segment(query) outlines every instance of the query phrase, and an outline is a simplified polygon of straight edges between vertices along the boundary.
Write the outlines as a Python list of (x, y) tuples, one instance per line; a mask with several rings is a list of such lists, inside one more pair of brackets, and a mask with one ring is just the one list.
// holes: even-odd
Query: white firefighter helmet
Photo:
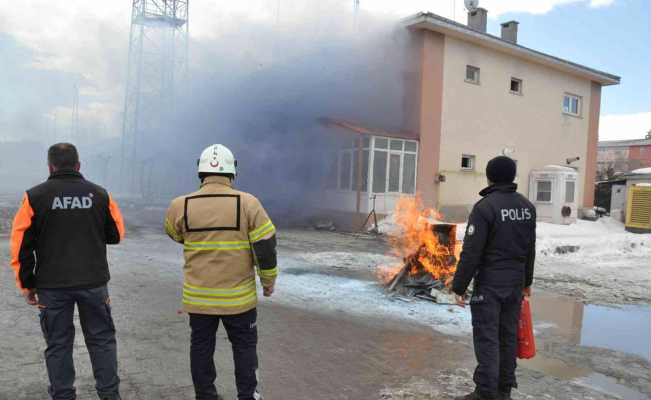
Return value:
[(220, 144), (215, 144), (204, 149), (198, 161), (198, 172), (201, 173), (229, 174), (236, 175), (236, 171), (237, 163), (232, 152), (226, 147)]

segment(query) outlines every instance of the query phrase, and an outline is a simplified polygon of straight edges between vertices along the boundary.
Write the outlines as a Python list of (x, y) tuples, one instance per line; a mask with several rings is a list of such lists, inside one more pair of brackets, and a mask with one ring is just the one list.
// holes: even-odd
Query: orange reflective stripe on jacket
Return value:
[(13, 221), (10, 244), (11, 261), (11, 265), (15, 275), (16, 284), (19, 289), (24, 289), (20, 278), (21, 262), (20, 255), (23, 244), (25, 233), (31, 226), (34, 213), (28, 198), (27, 194), (25, 194), (21, 205)]
[(120, 240), (124, 239), (125, 233), (125, 229), (123, 217), (116, 202), (113, 199), (109, 194), (109, 208), (111, 216), (113, 219), (119, 232)]

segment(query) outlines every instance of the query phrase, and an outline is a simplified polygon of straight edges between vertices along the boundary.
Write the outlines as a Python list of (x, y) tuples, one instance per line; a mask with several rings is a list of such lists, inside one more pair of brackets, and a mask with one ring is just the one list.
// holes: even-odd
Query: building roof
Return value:
[(627, 148), (633, 146), (651, 146), (651, 139), (638, 139), (634, 140), (630, 140), (608, 141), (601, 141), (597, 144), (599, 148)]
[(406, 139), (419, 141), (419, 136), (412, 132), (407, 132), (403, 131), (399, 132), (392, 132), (380, 129), (363, 126), (353, 122), (325, 117), (319, 119), (319, 122), (326, 126), (339, 128), (349, 133), (365, 135), (381, 136), (386, 137)]
[(631, 171), (631, 174), (636, 175), (651, 175), (651, 167), (647, 167), (649, 168), (644, 168), (638, 169)]
[(621, 77), (601, 71), (566, 60), (517, 44), (504, 40), (497, 36), (475, 30), (465, 25), (429, 12), (423, 12), (408, 18), (404, 21), (408, 29), (421, 29), (434, 31), (475, 43), (487, 47), (518, 57), (569, 73), (580, 76), (605, 86), (620, 84)]

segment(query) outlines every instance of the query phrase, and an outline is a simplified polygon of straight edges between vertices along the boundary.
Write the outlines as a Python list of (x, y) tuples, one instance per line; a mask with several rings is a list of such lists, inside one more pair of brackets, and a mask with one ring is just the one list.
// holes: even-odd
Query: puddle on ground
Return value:
[[(618, 308), (583, 304), (569, 297), (546, 293), (537, 292), (531, 301), (533, 316), (537, 329), (549, 327), (552, 332), (571, 344), (608, 349), (640, 356), (651, 361), (651, 348), (647, 342), (651, 334), (651, 306), (623, 306)], [(625, 385), (618, 383), (616, 379), (565, 362), (557, 359), (547, 358), (539, 354), (533, 360), (522, 360), (518, 362), (523, 367), (565, 380), (572, 381), (580, 385), (626, 400), (647, 400), (647, 396)], [(539, 343), (539, 347), (544, 347), (544, 343)]]
[(595, 373), (576, 380), (574, 382), (582, 386), (625, 400), (649, 400), (646, 395), (628, 387), (618, 383), (615, 379), (601, 374)]
[(557, 359), (547, 358), (539, 354), (537, 354), (535, 358), (528, 360), (518, 360), (518, 364), (528, 369), (532, 370), (556, 377), (565, 380), (572, 380), (586, 377), (592, 373), (591, 370), (578, 367)]
[(531, 301), (534, 320), (543, 326), (549, 323), (554, 325), (552, 331), (560, 335), (570, 343), (578, 345), (603, 348), (638, 355), (651, 361), (651, 348), (648, 344), (648, 339), (651, 335), (651, 306), (632, 306), (610, 307), (591, 305), (585, 305), (569, 297), (537, 292)]
[(571, 381), (581, 386), (625, 400), (648, 400), (645, 395), (637, 391), (619, 383), (614, 379), (603, 374), (595, 373), (589, 369), (578, 367), (558, 359), (548, 358), (539, 354), (532, 360), (518, 360), (519, 366), (567, 381)]
[(585, 309), (580, 345), (586, 346), (607, 348), (641, 356), (651, 361), (651, 347), (648, 342), (651, 332), (651, 306), (627, 306), (616, 308), (588, 305)]

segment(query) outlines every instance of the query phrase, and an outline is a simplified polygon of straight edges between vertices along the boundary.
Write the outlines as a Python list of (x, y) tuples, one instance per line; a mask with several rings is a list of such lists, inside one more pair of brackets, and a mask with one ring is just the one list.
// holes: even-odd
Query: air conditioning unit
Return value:
[(628, 197), (626, 219), (626, 230), (635, 233), (651, 233), (651, 186), (633, 185), (628, 192)]
[(548, 165), (543, 168), (531, 171), (529, 178), (529, 200), (536, 206), (537, 212), (537, 217), (539, 221), (557, 224), (569, 225), (576, 222), (578, 211), (578, 174), (573, 168), (555, 165)]

